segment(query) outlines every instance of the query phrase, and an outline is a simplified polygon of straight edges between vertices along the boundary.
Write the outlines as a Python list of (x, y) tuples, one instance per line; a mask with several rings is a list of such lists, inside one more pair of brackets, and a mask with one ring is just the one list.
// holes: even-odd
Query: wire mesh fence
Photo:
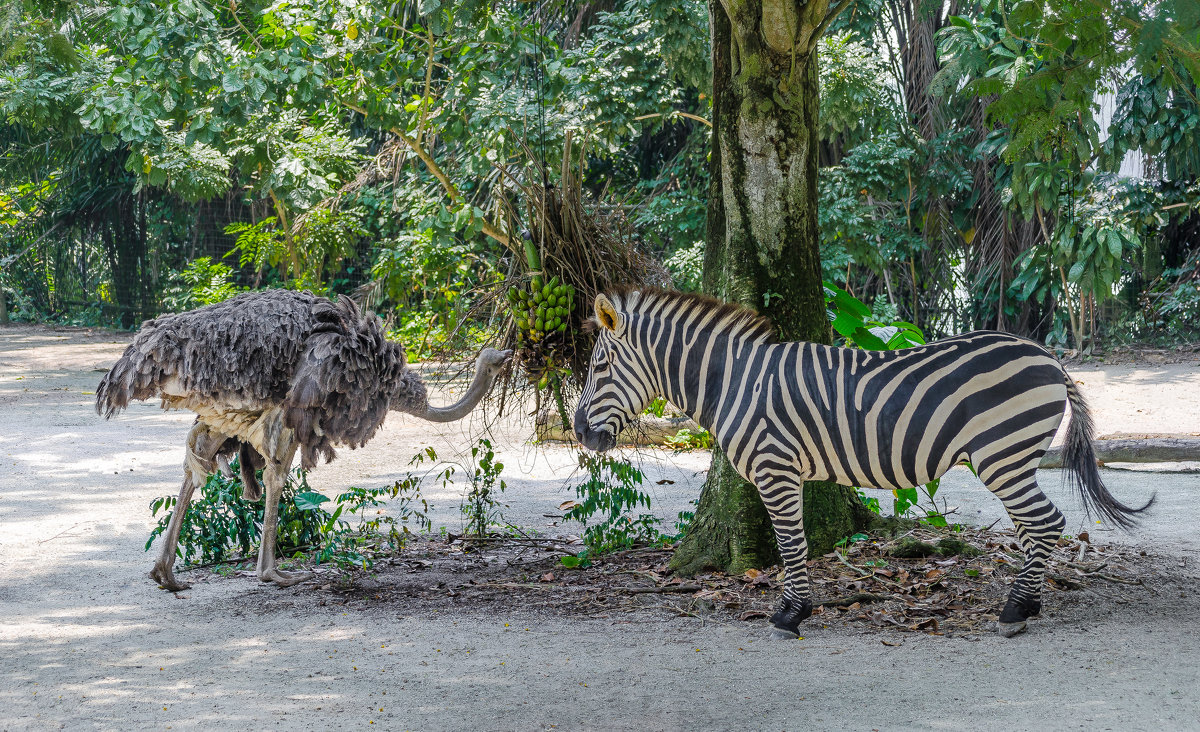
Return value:
[[(158, 314), (200, 304), (182, 295), (215, 284), (194, 281), (206, 272), (234, 290), (251, 289), (272, 284), (269, 265), (248, 261), (238, 247), (237, 232), (229, 232), (230, 224), (260, 222), (264, 217), (262, 207), (225, 199), (185, 205), (130, 196), (129, 201), (115, 202), (116, 206), (128, 205), (128, 212), (110, 212), (93, 220), (65, 219), (48, 226), (39, 221), (13, 229), (0, 246), (0, 290), (5, 296), (0, 304), (0, 320), (53, 320), (74, 324), (131, 328)], [(327, 265), (322, 283), (333, 293), (348, 293), (369, 281), (373, 251), (369, 241), (360, 241), (350, 254)], [(197, 260), (207, 262), (207, 270), (196, 270)]]

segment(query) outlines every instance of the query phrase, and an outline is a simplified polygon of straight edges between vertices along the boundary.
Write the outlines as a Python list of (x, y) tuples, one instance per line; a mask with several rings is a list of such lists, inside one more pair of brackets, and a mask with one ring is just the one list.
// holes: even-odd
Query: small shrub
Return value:
[(466, 533), (473, 536), (481, 537), (486, 536), (491, 528), (504, 526), (502, 519), (501, 504), (497, 499), (507, 487), (505, 481), (498, 479), (504, 465), (496, 460), (491, 440), (481, 439), (471, 450), (472, 463), (466, 470), (470, 486), (462, 504), (462, 512), (466, 521)]
[(667, 438), (664, 444), (677, 452), (704, 449), (711, 449), (713, 445), (713, 438), (710, 432), (702, 427), (699, 427), (695, 430), (684, 428), (680, 429), (675, 435)]
[(214, 262), (210, 257), (201, 257), (190, 262), (184, 270), (170, 274), (163, 296), (163, 308), (169, 312), (180, 312), (227, 300), (238, 294), (238, 290), (232, 283), (232, 269), (227, 265), (219, 261)]
[[(390, 486), (376, 489), (351, 488), (333, 501), (310, 488), (304, 471), (298, 469), (286, 480), (279, 505), (277, 552), (280, 556), (308, 555), (317, 564), (332, 562), (340, 567), (370, 567), (377, 555), (399, 553), (413, 534), (410, 524), (420, 531), (429, 529), (428, 504), (420, 495), (420, 479), (410, 474)], [(244, 501), (235, 461), (233, 478), (218, 473), (210, 476), (188, 507), (181, 526), (176, 555), (187, 565), (208, 565), (249, 558), (260, 542), (264, 508), (263, 501)], [(155, 498), (150, 505), (153, 517), (164, 511), (144, 547), (149, 550), (154, 540), (168, 529), (177, 499), (173, 496)], [(395, 515), (383, 514), (381, 507), (387, 499)], [(354, 528), (344, 519), (357, 515), (359, 524)]]
[(487, 537), (495, 528), (512, 529), (503, 521), (502, 508), (507, 507), (498, 499), (508, 486), (500, 477), (504, 464), (496, 461), (493, 444), (487, 438), (479, 440), (471, 449), (469, 464), (453, 462), (438, 462), (438, 455), (432, 447), (427, 447), (412, 460), (411, 464), (420, 465), (430, 461), (435, 463), (433, 470), (437, 470), (436, 478), (445, 488), (450, 485), (458, 471), (462, 470), (468, 482), (468, 487), (459, 506), (464, 520), (463, 534), (474, 537)]
[[(636, 543), (667, 544), (676, 540), (678, 536), (664, 535), (660, 530), (661, 520), (649, 513), (633, 513), (639, 508), (650, 509), (650, 496), (640, 488), (645, 480), (644, 474), (627, 461), (617, 459), (604, 455), (581, 453), (579, 462), (588, 471), (588, 479), (575, 487), (577, 502), (565, 512), (564, 519), (581, 521), (585, 526), (583, 539), (589, 555), (596, 555), (633, 547)], [(590, 520), (598, 514), (601, 520), (589, 525)], [(681, 514), (680, 523), (686, 522)]]

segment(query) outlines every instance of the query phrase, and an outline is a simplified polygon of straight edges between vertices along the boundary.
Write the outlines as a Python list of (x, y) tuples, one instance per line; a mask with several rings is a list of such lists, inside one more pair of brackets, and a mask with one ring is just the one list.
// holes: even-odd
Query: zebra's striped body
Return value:
[(1125, 525), (1132, 510), (1113, 499), (1100, 482), (1092, 452), (1085, 404), (1064, 370), (1044, 348), (1030, 341), (998, 332), (976, 332), (902, 351), (876, 352), (776, 340), (768, 323), (750, 311), (699, 297), (655, 290), (634, 290), (597, 300), (599, 331), (590, 374), (576, 414), (576, 433), (588, 448), (608, 449), (624, 426), (660, 394), (709, 430), (740, 474), (757, 486), (772, 520), (788, 574), (781, 610), (773, 619), (777, 627), (792, 633), (811, 609), (805, 561), (807, 554), (802, 512), (802, 488), (805, 480), (829, 480), (846, 485), (887, 489), (914, 487), (940, 476), (955, 464), (969, 461), (984, 484), (1004, 502), (1025, 552), (1026, 562), (1001, 617), (1001, 631), (1019, 632), (1028, 616), (1037, 614), (1046, 558), (1065, 525), (1063, 516), (1038, 488), (1034, 472), (1060, 425), (1069, 400), (1076, 416), (1067, 446), (1090, 505)]

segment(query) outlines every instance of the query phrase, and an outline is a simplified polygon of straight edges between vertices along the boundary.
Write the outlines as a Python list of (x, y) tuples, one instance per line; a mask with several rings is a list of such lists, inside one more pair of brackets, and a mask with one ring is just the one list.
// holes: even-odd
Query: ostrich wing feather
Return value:
[(228, 410), (259, 410), (283, 405), (286, 426), (295, 430), (306, 467), (311, 467), (320, 456), (331, 460), (336, 443), (356, 447), (367, 441), (383, 422), (390, 401), (400, 386), (423, 393), (419, 378), (405, 367), (403, 349), (385, 339), (380, 319), (362, 314), (351, 300), (342, 296), (337, 303), (305, 292), (271, 290), (240, 295), (225, 302), (148, 321), (98, 387), (96, 410), (108, 418), (123, 410), (130, 401), (171, 394), (199, 399)]

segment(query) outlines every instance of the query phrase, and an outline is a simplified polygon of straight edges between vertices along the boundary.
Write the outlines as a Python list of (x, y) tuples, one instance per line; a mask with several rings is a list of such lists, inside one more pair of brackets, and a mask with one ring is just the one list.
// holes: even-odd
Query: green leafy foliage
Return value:
[[(672, 542), (679, 537), (663, 535), (660, 529), (661, 520), (651, 514), (637, 511), (650, 508), (650, 497), (641, 487), (645, 480), (644, 474), (629, 462), (601, 454), (580, 453), (580, 462), (587, 472), (588, 479), (575, 486), (577, 501), (564, 514), (565, 519), (579, 521), (585, 525), (584, 540), (589, 555), (593, 556), (631, 547), (638, 543), (663, 544)], [(680, 522), (686, 522), (686, 518), (681, 516)], [(598, 514), (600, 520), (592, 522)], [(573, 566), (568, 561), (563, 566)]]
[(881, 129), (896, 129), (904, 124), (898, 97), (889, 86), (884, 59), (869, 44), (856, 40), (850, 32), (826, 34), (818, 43), (820, 87), (819, 133), (823, 140), (838, 140), (848, 149), (870, 140)]
[(926, 342), (924, 334), (916, 325), (903, 321), (885, 323), (875, 320), (871, 309), (847, 292), (826, 281), (824, 285), (826, 299), (827, 313), (835, 331), (845, 339), (846, 344), (869, 350), (894, 350), (922, 345)]
[(685, 292), (699, 292), (701, 288), (705, 245), (702, 239), (689, 247), (681, 247), (665, 260), (664, 264), (670, 273), (676, 289)]
[[(945, 527), (949, 526), (946, 516), (947, 508), (943, 499), (941, 507), (936, 501), (936, 497), (940, 484), (940, 477), (920, 486), (911, 488), (892, 490), (894, 515), (916, 518), (927, 525), (937, 527)], [(922, 512), (916, 515), (917, 510)]]
[(469, 487), (462, 504), (462, 511), (466, 524), (466, 533), (471, 536), (484, 537), (495, 527), (504, 527), (501, 510), (503, 506), (499, 500), (507, 486), (505, 481), (499, 478), (504, 466), (495, 460), (495, 452), (489, 439), (482, 439), (470, 450), (471, 460), (466, 470)]
[[(508, 228), (525, 215), (522, 186), (555, 181), (567, 134), (587, 193), (623, 210), (633, 238), (666, 262), (680, 289), (699, 290), (710, 140), (708, 21), (705, 3), (626, 0), (590, 8), (467, 0), (396, 5), (318, 0), (195, 3), (191, 0), (116, 0), (99, 13), (74, 3), (21, 3), (5, 6), (0, 61), (0, 258), (18, 254), (49, 230), (52, 235), (6, 268), (3, 283), (21, 317), (58, 317), (129, 326), (182, 297), (178, 277), (199, 254), (228, 264), (237, 286), (283, 286), (346, 294), (372, 280), (370, 308), (389, 315), (414, 359), (476, 346), (486, 338), (488, 298), (509, 268)], [(1196, 247), (1163, 240), (1194, 208), (1173, 208), (1197, 176), (1197, 14), (1192, 0), (1148, 4), (1125, 0), (995, 0), (959, 8), (962, 18), (927, 4), (855, 0), (820, 42), (819, 207), (823, 277), (885, 309), (874, 322), (911, 320), (937, 336), (976, 327), (1014, 328), (1057, 344), (1091, 336), (1079, 323), (1099, 306), (1100, 331), (1142, 336), (1158, 318), (1143, 318), (1138, 299), (1166, 294), (1165, 271), (1179, 271)], [(1085, 210), (1102, 196), (1091, 181), (1137, 148), (1169, 182), (1145, 203), (1170, 212), (1162, 223), (1131, 225)], [(929, 59), (921, 42), (901, 49), (895, 29), (919, 19), (935, 28), (940, 46)], [(1107, 131), (1097, 125), (1097, 101), (1104, 90), (1117, 91), (1117, 111)], [(1187, 290), (1162, 302), (1184, 306)], [(224, 258), (236, 239), (239, 258)]]
[(1195, 34), (1200, 25), (1200, 14), (1188, 0), (1172, 0), (1152, 6), (1132, 0), (1099, 0), (1095, 2), (1056, 0), (1045, 2), (990, 0), (976, 17), (953, 17), (941, 38), (946, 55), (953, 60), (940, 73), (937, 83), (945, 88), (967, 77), (967, 91), (979, 95), (997, 95), (988, 112), (990, 118), (1008, 127), (1010, 139), (1005, 155), (1010, 162), (1029, 156), (1045, 160), (1066, 146), (1076, 160), (1089, 160), (1100, 144), (1091, 106), (1104, 74), (1132, 66), (1144, 71), (1166, 67), (1179, 69), (1195, 78), (1200, 77), (1200, 59)]
[[(279, 505), (277, 553), (285, 557), (304, 556), (317, 563), (331, 562), (342, 568), (369, 568), (380, 553), (397, 554), (412, 534), (410, 523), (419, 530), (429, 530), (428, 505), (420, 496), (420, 479), (410, 475), (388, 487), (376, 489), (351, 488), (333, 500), (311, 489), (304, 472), (298, 469), (286, 481)], [(211, 475), (187, 509), (181, 527), (176, 555), (186, 564), (207, 565), (241, 560), (250, 557), (260, 540), (264, 508), (261, 500), (254, 502), (243, 500), (241, 480), (218, 473)], [(156, 498), (149, 504), (153, 517), (164, 512), (145, 544), (146, 551), (169, 526), (177, 500), (173, 495)], [(354, 515), (360, 520), (353, 528), (345, 520)], [(390, 514), (380, 513), (385, 500), (389, 501)]]
[(221, 262), (214, 262), (208, 257), (201, 257), (191, 262), (182, 272), (172, 274), (164, 291), (163, 308), (169, 312), (181, 312), (199, 307), (224, 301), (236, 295), (239, 289), (231, 282), (233, 271), (229, 266)]
[(700, 427), (695, 430), (688, 428), (680, 429), (676, 434), (669, 437), (665, 440), (664, 445), (678, 452), (696, 450), (707, 450), (712, 448), (714, 443), (711, 433), (706, 429)]

